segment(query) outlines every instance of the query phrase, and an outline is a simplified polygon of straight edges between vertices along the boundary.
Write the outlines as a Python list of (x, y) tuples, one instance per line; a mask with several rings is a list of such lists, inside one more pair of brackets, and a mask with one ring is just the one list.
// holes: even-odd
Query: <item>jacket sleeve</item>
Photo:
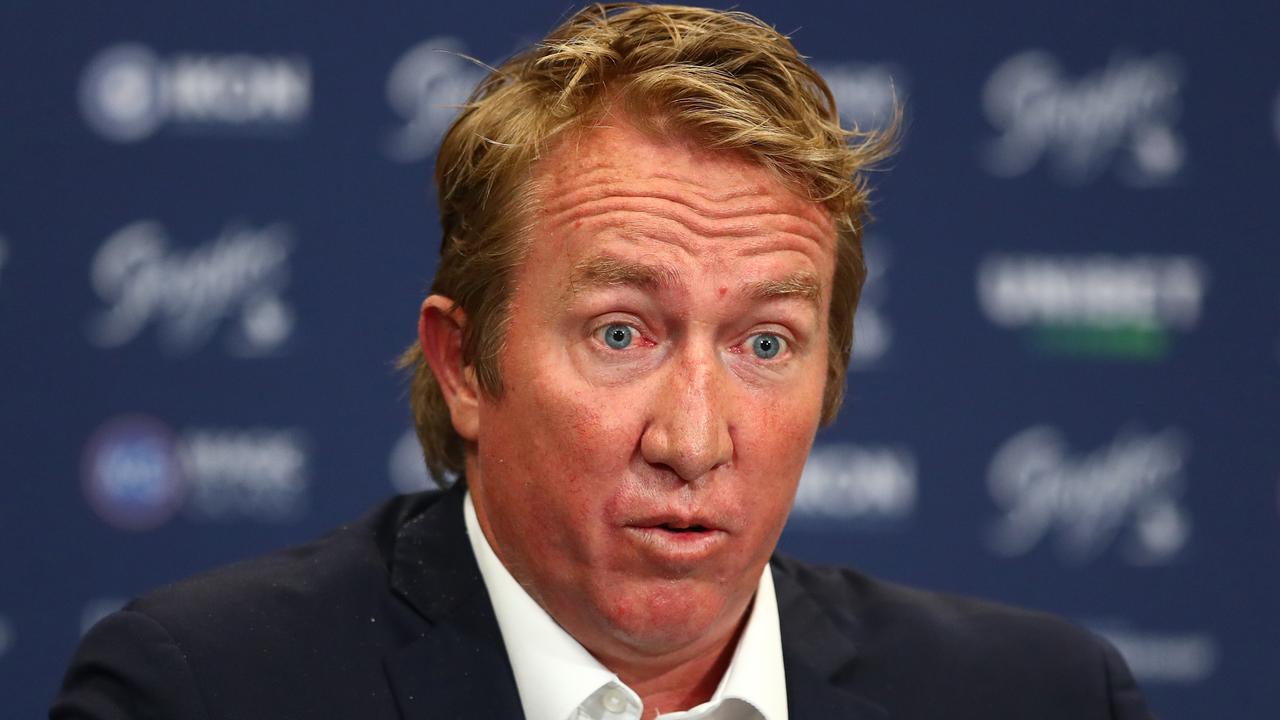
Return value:
[(1126, 662), (1113, 645), (1105, 639), (1099, 638), (1103, 652), (1111, 720), (1155, 720), (1148, 709), (1142, 694)]
[(49, 713), (49, 720), (204, 720), (207, 716), (184, 653), (164, 627), (148, 615), (134, 610), (126, 609), (109, 616), (93, 627), (84, 637), (73, 658)]

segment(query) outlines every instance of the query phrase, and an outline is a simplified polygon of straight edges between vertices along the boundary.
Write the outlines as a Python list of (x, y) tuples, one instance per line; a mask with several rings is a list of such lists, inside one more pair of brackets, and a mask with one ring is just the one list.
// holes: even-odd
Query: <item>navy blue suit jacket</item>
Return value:
[[(84, 637), (51, 710), (51, 718), (214, 720), (333, 718), (420, 720), (444, 718), (521, 718), (522, 708), (492, 607), (464, 530), (461, 489), (399, 497), (314, 543), (210, 572), (148, 594), (100, 622)], [(846, 569), (818, 568), (778, 556), (772, 562), (779, 609), (790, 717), (874, 720), (1136, 720), (1150, 718), (1126, 666), (1110, 646), (1079, 628), (1045, 615), (887, 584)]]

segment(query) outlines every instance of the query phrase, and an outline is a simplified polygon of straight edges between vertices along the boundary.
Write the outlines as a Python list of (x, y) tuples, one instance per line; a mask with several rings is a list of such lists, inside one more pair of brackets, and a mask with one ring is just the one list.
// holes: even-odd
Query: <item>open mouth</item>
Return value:
[(671, 523), (664, 523), (656, 528), (675, 533), (693, 533), (706, 532), (710, 528), (698, 524), (681, 526)]

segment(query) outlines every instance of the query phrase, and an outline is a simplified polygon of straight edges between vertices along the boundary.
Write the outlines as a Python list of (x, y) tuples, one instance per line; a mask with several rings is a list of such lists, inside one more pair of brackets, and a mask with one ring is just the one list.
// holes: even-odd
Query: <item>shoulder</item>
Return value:
[(391, 563), (399, 530), (438, 500), (439, 492), (394, 498), (359, 518), (310, 543), (205, 572), (142, 595), (92, 628), (79, 645), (50, 717), (121, 717), (137, 715), (172, 717), (260, 716), (257, 708), (281, 708), (285, 716), (308, 717), (341, 716), (360, 707), (365, 717), (382, 717), (374, 708), (390, 707), (381, 658), (419, 630), (422, 621), (390, 591)]
[(1081, 628), (1053, 615), (966, 596), (930, 591), (881, 580), (844, 567), (812, 565), (791, 558), (779, 557), (774, 560), (774, 570), (787, 577), (817, 602), (835, 624), (855, 634), (864, 642), (944, 644), (993, 652), (1007, 651), (1017, 653), (1027, 649), (1027, 642), (1069, 648), (1082, 646), (1087, 650), (1096, 644), (1094, 636)]
[(386, 593), (389, 565), (398, 529), (440, 497), (436, 492), (393, 498), (353, 521), (336, 528), (314, 541), (207, 571), (151, 591), (134, 600), (127, 609), (146, 614), (173, 632), (193, 630), (203, 625), (217, 625), (219, 633), (226, 634), (229, 625), (269, 633), (273, 628), (299, 621), (313, 625), (320, 620), (350, 620), (349, 614), (378, 603)]
[[(791, 602), (791, 608), (810, 606), (853, 644), (856, 654), (858, 688), (891, 706), (905, 708), (946, 698), (955, 699), (959, 707), (1003, 708), (996, 716), (1058, 717), (1057, 712), (1069, 717), (1148, 718), (1141, 696), (1123, 660), (1110, 644), (1087, 630), (1054, 615), (953, 594), (933, 592), (879, 580), (847, 568), (810, 565), (790, 558), (774, 558), (775, 577), (786, 592), (812, 600), (811, 604)], [(781, 589), (778, 603), (784, 626), (786, 619)]]

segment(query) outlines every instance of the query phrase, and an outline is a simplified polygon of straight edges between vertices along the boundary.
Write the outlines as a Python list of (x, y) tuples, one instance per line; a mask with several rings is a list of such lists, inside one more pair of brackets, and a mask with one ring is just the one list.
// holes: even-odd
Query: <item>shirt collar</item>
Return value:
[[(501, 631), (527, 720), (565, 720), (574, 716), (577, 708), (608, 684), (627, 687), (571, 636), (522, 588), (498, 558), (480, 528), (469, 490), (464, 501), (464, 516), (468, 536)], [(771, 570), (767, 564), (760, 580), (749, 617), (729, 665), (708, 705), (730, 698), (741, 699), (756, 708), (765, 720), (787, 720), (785, 680), (776, 598)], [(695, 715), (704, 705), (685, 713), (670, 713), (660, 717), (673, 720)]]

